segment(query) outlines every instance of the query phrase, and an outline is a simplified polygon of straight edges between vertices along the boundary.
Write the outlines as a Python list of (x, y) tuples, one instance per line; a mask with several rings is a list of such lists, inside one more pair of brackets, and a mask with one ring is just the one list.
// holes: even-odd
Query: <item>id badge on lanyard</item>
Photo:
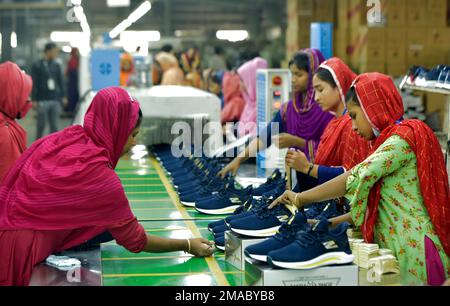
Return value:
[(52, 91), (56, 90), (56, 86), (55, 82), (53, 78), (49, 78), (51, 79), (48, 79), (47, 85), (49, 90)]

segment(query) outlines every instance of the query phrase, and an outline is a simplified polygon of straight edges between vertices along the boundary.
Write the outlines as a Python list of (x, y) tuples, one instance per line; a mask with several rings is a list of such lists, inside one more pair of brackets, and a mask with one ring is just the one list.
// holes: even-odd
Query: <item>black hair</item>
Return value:
[(141, 109), (139, 109), (138, 119), (136, 124), (135, 129), (139, 128), (141, 126), (143, 117), (143, 114)]
[(310, 65), (309, 58), (307, 54), (302, 52), (297, 52), (296, 55), (295, 53), (289, 63), (289, 67), (290, 67), (295, 64), (295, 65), (299, 70), (303, 70), (309, 73), (310, 71)]
[(46, 53), (58, 47), (57, 46), (55, 43), (51, 42), (50, 42), (46, 44), (44, 48), (44, 53)]
[(360, 106), (360, 104), (356, 91), (356, 89), (353, 85), (349, 90), (347, 94), (346, 99), (347, 104), (349, 103), (353, 103), (357, 105), (358, 106)]
[(161, 51), (168, 53), (171, 53), (173, 50), (174, 49), (172, 45), (170, 44), (164, 44), (166, 45), (162, 46)]
[(336, 88), (337, 86), (337, 85), (330, 71), (324, 68), (320, 67), (315, 74), (318, 78), (324, 82), (329, 84), (332, 88)]
[(215, 46), (214, 49), (214, 54), (219, 55), (223, 55), (224, 53), (224, 52), (223, 48), (219, 46)]

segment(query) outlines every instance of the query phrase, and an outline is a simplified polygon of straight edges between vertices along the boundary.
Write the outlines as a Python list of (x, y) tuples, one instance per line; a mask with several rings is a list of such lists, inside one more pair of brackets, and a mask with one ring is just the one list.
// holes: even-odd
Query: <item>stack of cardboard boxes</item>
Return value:
[(375, 71), (396, 76), (404, 75), (410, 66), (421, 65), (430, 67), (450, 62), (450, 30), (448, 20), (448, 9), (450, 5), (450, 0), (383, 0), (377, 1), (355, 0), (288, 0), (288, 8), (289, 24), (287, 41), (288, 45), (287, 51), (288, 57), (300, 48), (308, 46), (310, 22), (320, 21), (335, 22), (334, 47), (334, 54), (344, 60), (356, 71), (361, 73)]
[(296, 52), (301, 49), (310, 47), (310, 30), (312, 22), (329, 22), (336, 23), (336, 18), (335, 14), (336, 10), (336, 0), (287, 0), (287, 7), (288, 25), (286, 37), (287, 51), (287, 60)]

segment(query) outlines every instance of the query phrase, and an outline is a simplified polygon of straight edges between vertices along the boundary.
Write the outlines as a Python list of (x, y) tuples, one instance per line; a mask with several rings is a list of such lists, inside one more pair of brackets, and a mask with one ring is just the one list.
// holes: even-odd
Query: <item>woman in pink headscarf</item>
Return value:
[(257, 129), (256, 122), (256, 114), (257, 110), (256, 99), (256, 82), (257, 70), (262, 69), (267, 69), (268, 67), (267, 61), (262, 58), (258, 57), (246, 63), (238, 69), (238, 73), (241, 79), (242, 83), (242, 94), (244, 98), (246, 104), (243, 112), (240, 119), (238, 132), (240, 137), (247, 135), (256, 136)]
[(198, 256), (209, 256), (212, 250), (208, 241), (203, 239), (181, 240), (159, 238), (155, 236), (147, 236), (144, 229), (137, 221), (131, 210), (120, 180), (114, 170), (121, 156), (127, 153), (135, 144), (142, 116), (139, 105), (124, 89), (113, 87), (100, 91), (94, 99), (85, 117), (84, 126), (73, 126), (38, 141), (24, 153), (5, 178), (0, 188), (0, 285), (29, 285), (33, 267), (43, 261), (54, 252), (60, 252), (78, 246), (105, 232), (109, 232), (119, 244), (132, 252), (157, 252), (186, 251)]
[(26, 74), (15, 64), (10, 61), (0, 65), (0, 157), (0, 183), (9, 169), (26, 149), (26, 143), (27, 139), (25, 130), (17, 123), (16, 119), (24, 118), (32, 106), (28, 99), (32, 89), (32, 78)]

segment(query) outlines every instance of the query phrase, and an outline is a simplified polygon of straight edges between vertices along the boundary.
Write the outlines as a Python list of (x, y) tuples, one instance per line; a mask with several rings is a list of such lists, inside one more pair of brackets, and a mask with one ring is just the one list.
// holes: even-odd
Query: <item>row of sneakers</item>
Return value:
[(165, 169), (170, 178), (179, 196), (181, 204), (187, 207), (192, 207), (202, 214), (215, 215), (228, 215), (233, 213), (255, 197), (260, 197), (281, 185), (285, 186), (285, 179), (279, 170), (275, 171), (269, 179), (262, 185), (257, 188), (251, 186), (241, 189), (231, 175), (223, 179), (217, 176), (222, 167), (218, 159), (202, 157), (201, 158), (192, 156), (187, 157), (175, 158), (172, 153), (170, 146), (159, 146), (153, 148), (152, 151)]
[(445, 89), (450, 90), (450, 66), (444, 65), (440, 65), (430, 70), (424, 67), (420, 66), (414, 66), (410, 68), (408, 76), (406, 82), (406, 84), (415, 86), (432, 88)]
[[(246, 256), (256, 261), (267, 263), (275, 267), (291, 269), (311, 269), (334, 264), (347, 264), (353, 262), (354, 258), (349, 246), (347, 234), (348, 224), (343, 224), (333, 230), (328, 230), (328, 219), (341, 215), (344, 211), (339, 209), (340, 204), (335, 201), (315, 204), (303, 212), (297, 212), (285, 206), (281, 205), (271, 210), (267, 209), (272, 199), (266, 198), (255, 203), (254, 208), (221, 221), (211, 223), (208, 228), (214, 233), (216, 246), (220, 250), (225, 250), (225, 231), (230, 231), (243, 236), (258, 238), (268, 237), (264, 242), (247, 247), (245, 251)], [(312, 228), (308, 223), (308, 219), (323, 220)]]

